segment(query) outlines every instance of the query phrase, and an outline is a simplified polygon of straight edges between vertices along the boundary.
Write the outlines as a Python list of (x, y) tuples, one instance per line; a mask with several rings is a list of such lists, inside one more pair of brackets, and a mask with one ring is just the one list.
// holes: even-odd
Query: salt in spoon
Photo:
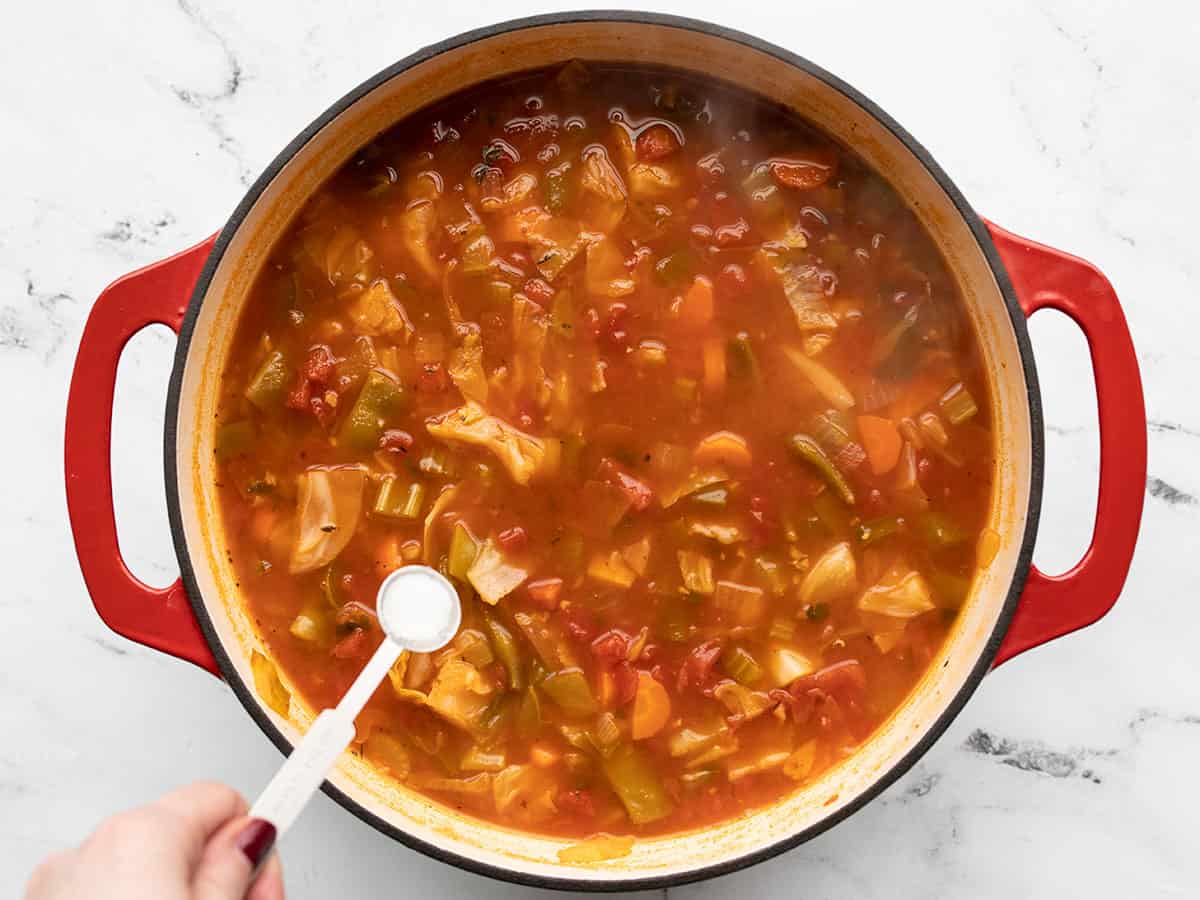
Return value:
[(376, 611), (386, 637), (335, 708), (322, 711), (254, 804), (248, 815), (273, 823), (278, 837), (293, 823), (355, 734), (354, 720), (403, 651), (432, 652), (443, 647), (453, 639), (461, 624), (461, 608), (456, 590), (444, 576), (429, 567), (413, 565), (398, 569), (385, 578), (378, 591)]

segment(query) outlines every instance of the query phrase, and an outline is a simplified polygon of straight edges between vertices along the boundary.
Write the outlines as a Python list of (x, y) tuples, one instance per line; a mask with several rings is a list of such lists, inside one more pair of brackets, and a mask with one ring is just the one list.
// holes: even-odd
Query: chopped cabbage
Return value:
[(471, 664), (460, 658), (451, 658), (438, 672), (427, 696), (426, 705), (451, 723), (469, 732), (478, 733), (496, 688), (493, 682), (484, 676)]
[(308, 572), (328, 564), (347, 546), (355, 531), (360, 517), (366, 474), (366, 466), (312, 466), (300, 475), (297, 514), (298, 527), (289, 562), (289, 571), (293, 574)]
[(525, 486), (538, 474), (548, 469), (553, 462), (546, 441), (526, 434), (498, 417), (488, 415), (479, 403), (468, 399), (467, 403), (428, 422), (426, 427), (430, 434), (442, 440), (457, 441), (486, 448), (496, 455), (504, 465), (515, 482)]

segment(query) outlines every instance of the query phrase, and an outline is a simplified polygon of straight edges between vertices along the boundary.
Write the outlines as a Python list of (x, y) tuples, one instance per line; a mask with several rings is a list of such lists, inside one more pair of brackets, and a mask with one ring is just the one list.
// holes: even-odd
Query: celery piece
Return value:
[(845, 533), (849, 527), (849, 522), (845, 507), (834, 498), (834, 492), (830, 490), (824, 490), (811, 501), (817, 527), (831, 537), (839, 537)]
[(658, 630), (664, 639), (672, 643), (685, 643), (689, 638), (694, 617), (694, 605), (681, 596), (672, 595), (664, 598), (660, 610), (660, 621)]
[(640, 749), (630, 744), (621, 744), (601, 763), (604, 773), (623, 804), (632, 823), (643, 824), (661, 819), (673, 812), (673, 805), (660, 780), (653, 763)]
[(756, 623), (766, 611), (766, 602), (763, 589), (729, 580), (721, 580), (716, 583), (713, 605), (717, 609), (730, 614), (741, 624), (750, 625)]
[(689, 591), (704, 595), (712, 595), (715, 589), (712, 560), (699, 552), (690, 550), (681, 550), (676, 553), (684, 585)]
[(221, 461), (225, 461), (234, 457), (246, 454), (254, 440), (254, 426), (249, 420), (243, 420), (220, 425), (216, 431), (214, 441), (214, 452), (217, 459)]
[(480, 544), (471, 533), (464, 522), (457, 521), (452, 534), (448, 555), (448, 569), (451, 575), (461, 582), (466, 582), (467, 572), (474, 563), (479, 551)]
[(454, 473), (448, 450), (441, 446), (433, 446), (418, 460), (417, 469), (423, 474), (441, 477), (452, 477)]
[(759, 579), (774, 596), (782, 596), (788, 588), (789, 581), (782, 565), (767, 555), (763, 554), (756, 557), (753, 561), (753, 570)]
[(845, 478), (814, 439), (804, 433), (798, 433), (791, 436), (788, 441), (788, 447), (796, 457), (812, 466), (824, 479), (832, 490), (848, 505), (854, 505), (855, 499), (854, 492)]
[(524, 690), (518, 710), (517, 719), (517, 727), (519, 734), (525, 737), (533, 737), (541, 731), (542, 725), (541, 703), (538, 692), (530, 685)]
[(520, 650), (514, 635), (492, 612), (485, 610), (483, 614), (484, 625), (491, 641), (493, 651), (507, 672), (510, 691), (522, 691), (526, 683)]
[(924, 542), (933, 549), (946, 549), (960, 544), (966, 540), (968, 536), (965, 530), (943, 513), (936, 511), (929, 511), (920, 516), (917, 521), (917, 528)]
[(959, 425), (977, 414), (978, 408), (973, 396), (963, 383), (958, 382), (945, 392), (939, 400), (939, 406), (942, 412), (953, 425)]
[(488, 271), (495, 254), (495, 245), (483, 230), (479, 234), (468, 239), (464, 244), (459, 257), (463, 273), (467, 275), (478, 275)]
[(593, 741), (602, 754), (609, 751), (620, 741), (621, 732), (613, 713), (606, 711), (599, 715), (592, 733)]
[(372, 370), (368, 374), (356, 400), (339, 430), (339, 441), (354, 450), (365, 453), (376, 448), (385, 427), (400, 409), (405, 398), (403, 389), (399, 383), (381, 370)]
[(539, 687), (568, 715), (580, 717), (596, 713), (597, 706), (588, 681), (582, 670), (576, 667), (570, 667), (547, 675)]
[(573, 193), (571, 184), (567, 177), (567, 167), (559, 167), (548, 172), (543, 181), (543, 189), (546, 208), (552, 214), (561, 214), (567, 207), (571, 201)]
[(383, 478), (372, 509), (373, 514), (391, 518), (417, 519), (420, 515), (425, 497), (425, 486), (418, 481), (404, 486), (395, 475), (388, 475)]
[(281, 405), (289, 379), (288, 367), (284, 354), (278, 350), (270, 353), (248, 383), (244, 393), (245, 398), (262, 412), (271, 412)]
[(720, 659), (722, 670), (741, 684), (749, 686), (760, 680), (763, 674), (763, 670), (761, 666), (751, 653), (740, 646), (731, 646), (724, 651)]
[(865, 547), (870, 546), (905, 529), (905, 519), (898, 516), (888, 516), (861, 523), (854, 527), (855, 536), (859, 545)]
[(568, 531), (552, 541), (557, 568), (563, 575), (577, 575), (583, 570), (585, 545), (584, 538), (580, 533), (573, 531)]

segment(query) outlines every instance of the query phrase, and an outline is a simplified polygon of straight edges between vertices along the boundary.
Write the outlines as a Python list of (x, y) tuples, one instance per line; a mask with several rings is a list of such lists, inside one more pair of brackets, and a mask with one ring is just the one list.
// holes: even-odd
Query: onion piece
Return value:
[(786, 346), (782, 348), (785, 356), (792, 364), (817, 390), (829, 403), (839, 410), (846, 410), (855, 407), (855, 397), (836, 375), (822, 364), (810, 358), (794, 348)]
[(858, 585), (857, 567), (855, 559), (848, 542), (842, 542), (833, 546), (820, 557), (806, 575), (800, 586), (799, 593), (799, 601), (802, 608), (819, 603), (831, 603), (851, 594)]

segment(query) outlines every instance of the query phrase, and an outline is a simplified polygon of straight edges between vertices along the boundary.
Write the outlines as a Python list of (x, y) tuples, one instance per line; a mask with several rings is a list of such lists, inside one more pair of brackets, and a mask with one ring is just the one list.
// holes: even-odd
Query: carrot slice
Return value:
[(749, 467), (752, 463), (752, 455), (748, 442), (742, 436), (730, 431), (723, 430), (708, 435), (699, 441), (693, 453), (693, 461), (697, 466), (726, 465)]
[(678, 316), (680, 324), (692, 329), (699, 328), (712, 321), (715, 311), (713, 285), (710, 279), (703, 275), (697, 275), (682, 298), (678, 308)]
[(639, 672), (637, 689), (633, 708), (631, 734), (632, 740), (641, 740), (657, 734), (668, 722), (671, 709), (670, 700), (665, 687), (647, 672)]
[(881, 475), (892, 470), (897, 465), (902, 447), (902, 440), (898, 429), (890, 419), (867, 415), (859, 415), (857, 419), (860, 436), (873, 472), (877, 475)]

